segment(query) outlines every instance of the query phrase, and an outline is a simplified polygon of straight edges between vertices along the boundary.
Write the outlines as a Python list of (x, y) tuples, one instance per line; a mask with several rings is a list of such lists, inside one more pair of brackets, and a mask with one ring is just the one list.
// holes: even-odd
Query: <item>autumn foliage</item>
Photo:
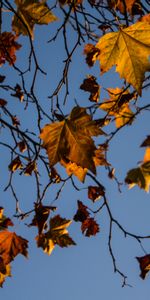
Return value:
[[(103, 183), (103, 177), (99, 178), (99, 171), (102, 167), (110, 179), (117, 185), (119, 194), (122, 184), (115, 173), (115, 168), (109, 160), (109, 144), (123, 128), (132, 126), (141, 112), (149, 111), (150, 107), (149, 100), (146, 105), (142, 104), (142, 94), (150, 85), (150, 18), (148, 1), (130, 0), (89, 0), (51, 1), (29, 0), (2, 0), (1, 9), (0, 58), (1, 73), (0, 78), (0, 88), (4, 95), (0, 99), (0, 117), (1, 135), (0, 146), (6, 148), (10, 155), (6, 165), (8, 181), (5, 185), (4, 192), (10, 190), (15, 201), (16, 210), (11, 218), (5, 215), (4, 207), (0, 207), (0, 286), (2, 287), (5, 279), (11, 275), (11, 263), (19, 254), (28, 257), (28, 240), (10, 229), (18, 219), (22, 221), (29, 219), (25, 224), (30, 228), (34, 226), (37, 230), (37, 234), (34, 238), (37, 247), (49, 255), (59, 246), (60, 248), (74, 246), (76, 238), (70, 236), (69, 229), (77, 222), (82, 235), (86, 237), (94, 237), (102, 232), (98, 216), (105, 207), (107, 211), (110, 231), (108, 237), (109, 252), (113, 262), (114, 269), (122, 278), (125, 286), (127, 276), (117, 268), (111, 240), (113, 224), (127, 236), (139, 241), (150, 238), (148, 234), (141, 236), (126, 230), (112, 214), (107, 196), (107, 189)], [(61, 46), (65, 54), (65, 58), (60, 66), (56, 66), (62, 75), (58, 83), (52, 88), (51, 95), (45, 96), (45, 87), (42, 86), (43, 100), (39, 99), (38, 91), (39, 77), (53, 75), (52, 69), (46, 73), (46, 62), (44, 67), (44, 54), (39, 54), (40, 48), (44, 51), (43, 41), (39, 46), (41, 34), (37, 32), (46, 27), (47, 45), (54, 45), (61, 35)], [(150, 183), (150, 135), (145, 136), (145, 140), (141, 141), (141, 147), (145, 147), (145, 155), (138, 165), (125, 172), (124, 184), (131, 188), (135, 185), (149, 193)], [(84, 186), (86, 202), (77, 199), (76, 211), (68, 219), (68, 213), (63, 217), (59, 212), (59, 204), (55, 201), (61, 196), (62, 188), (69, 183), (72, 185), (72, 190), (80, 192)], [(90, 74), (86, 74), (77, 87), (79, 92), (86, 97), (86, 103), (79, 99), (70, 99), (70, 69), (74, 61), (74, 56), (81, 47), (83, 68), (88, 68)], [(34, 178), (35, 192), (25, 212), (20, 209), (20, 200), (16, 192), (17, 181), (14, 180), (15, 176), (28, 176)], [(121, 82), (120, 86), (105, 86), (99, 83), (105, 73), (110, 73), (115, 71), (119, 74)], [(150, 253), (137, 258), (141, 272), (140, 276), (143, 280), (150, 269)], [(54, 200), (50, 200), (45, 205), (44, 200), (53, 185), (57, 193)], [(8, 10), (11, 14), (10, 23), (6, 25), (3, 19), (3, 14), (7, 14)], [(93, 73), (98, 62), (99, 69), (99, 77)], [(8, 77), (9, 70), (15, 73), (15, 80)], [(25, 51), (27, 41), (28, 54), (25, 59), (21, 56)], [(15, 101), (15, 111), (12, 107), (12, 101)], [(69, 40), (70, 32), (74, 35)], [(30, 111), (30, 118), (25, 114)], [(97, 209), (93, 206), (98, 203)], [(79, 181), (80, 187), (75, 183)]]

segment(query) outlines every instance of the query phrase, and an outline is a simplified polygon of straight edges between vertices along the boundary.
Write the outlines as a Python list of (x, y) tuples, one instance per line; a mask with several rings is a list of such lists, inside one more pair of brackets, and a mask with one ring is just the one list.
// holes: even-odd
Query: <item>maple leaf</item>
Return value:
[(129, 170), (125, 179), (125, 181), (128, 185), (129, 183), (129, 188), (131, 188), (135, 186), (137, 184), (140, 188), (146, 190), (144, 191), (149, 192), (150, 182), (150, 148), (147, 148), (145, 152), (144, 158), (142, 164), (137, 168)]
[(28, 254), (27, 249), (28, 245), (28, 241), (20, 236), (16, 235), (16, 233), (14, 232), (10, 232), (7, 230), (5, 230), (0, 232), (0, 258), (1, 256), (3, 260), (5, 265), (9, 264), (18, 254), (23, 254), (26, 258)]
[(100, 59), (101, 75), (109, 70), (112, 66), (116, 65), (116, 71), (119, 72), (121, 78), (123, 78), (136, 89), (139, 95), (141, 95), (141, 91), (143, 80), (144, 80), (145, 72), (150, 71), (150, 62), (149, 58), (150, 52), (150, 25), (146, 22), (138, 22), (124, 29), (122, 28), (117, 32), (108, 33), (101, 37), (99, 41), (96, 45), (100, 52), (98, 57), (93, 57), (93, 61)]
[(10, 32), (4, 32), (0, 34), (0, 66), (6, 62), (7, 60), (9, 64), (12, 65), (15, 63), (16, 59), (15, 51), (20, 49), (21, 45), (16, 42), (17, 36), (14, 35)]
[(34, 34), (33, 33), (34, 25), (37, 24), (41, 25), (44, 24), (48, 24), (52, 22), (57, 20), (57, 18), (50, 10), (45, 2), (39, 2), (35, 0), (27, 1), (29, 0), (20, 1), (16, 0), (17, 8), (17, 12), (14, 17), (12, 23), (12, 27), (15, 32), (17, 35), (21, 34), (26, 35), (30, 35), (33, 39)]
[(143, 279), (145, 279), (146, 275), (150, 270), (150, 254), (148, 254), (142, 257), (136, 257), (136, 258), (138, 261), (140, 265), (140, 268), (141, 272), (140, 277)]
[[(5, 266), (1, 257), (0, 258), (0, 287), (3, 287), (3, 284), (6, 278), (7, 277), (11, 277), (11, 268), (9, 264), (8, 264)], [(2, 269), (2, 264), (4, 265)]]
[(77, 176), (78, 179), (82, 182), (84, 182), (87, 172), (88, 169), (87, 168), (83, 168), (80, 166), (79, 166), (75, 163), (70, 161), (68, 162), (64, 160), (61, 160), (60, 162), (62, 166), (64, 166), (66, 169), (67, 174), (70, 176), (73, 174), (73, 175)]
[(68, 232), (67, 227), (69, 227), (72, 222), (71, 220), (68, 220), (64, 218), (62, 218), (58, 215), (50, 219), (50, 229), (44, 234), (40, 234), (40, 235), (36, 237), (37, 242), (37, 246), (43, 248), (44, 252), (45, 252), (50, 255), (52, 252), (55, 246), (55, 245), (59, 245), (61, 247), (67, 247), (70, 245), (76, 245), (75, 243), (69, 235)]
[(100, 186), (89, 186), (88, 189), (88, 198), (92, 200), (94, 202), (100, 199), (102, 195), (103, 197), (105, 193), (105, 189), (102, 185)]
[(78, 208), (76, 214), (75, 214), (73, 219), (75, 220), (73, 221), (79, 222), (83, 222), (89, 217), (89, 213), (87, 209), (87, 205), (86, 207), (82, 202), (78, 200)]
[(96, 78), (94, 76), (90, 75), (85, 79), (84, 79), (83, 83), (80, 87), (80, 89), (84, 90), (85, 91), (90, 92), (90, 95), (89, 100), (93, 102), (97, 102), (99, 101), (100, 91), (100, 87), (96, 81)]
[(39, 234), (41, 234), (46, 227), (46, 222), (49, 216), (50, 212), (51, 209), (52, 211), (56, 210), (56, 207), (48, 206), (44, 206), (41, 204), (35, 204), (35, 215), (30, 225), (28, 226), (37, 226), (38, 228)]
[(97, 136), (104, 133), (99, 127), (96, 122), (92, 120), (91, 116), (86, 113), (86, 109), (76, 106), (78, 107), (74, 107), (69, 117), (63, 121), (53, 123), (45, 126), (42, 130), (40, 137), (43, 141), (43, 147), (46, 148), (47, 152), (49, 158), (50, 166), (52, 166), (61, 161), (61, 159), (67, 159), (67, 160), (75, 163), (83, 168), (87, 168), (88, 169), (95, 174), (96, 170), (95, 165), (93, 160), (94, 152), (96, 148), (94, 142), (90, 136)]
[(109, 87), (108, 91), (110, 98), (105, 100), (100, 106), (100, 109), (107, 111), (110, 116), (115, 116), (115, 120), (116, 126), (117, 128), (121, 127), (127, 123), (129, 124), (133, 121), (133, 117), (134, 115), (129, 106), (128, 102), (134, 98), (134, 94), (133, 93), (131, 94), (127, 91), (124, 92), (123, 89), (117, 88), (114, 89), (110, 88)]
[(86, 44), (84, 49), (84, 53), (86, 56), (86, 63), (87, 63), (89, 67), (92, 67), (93, 66), (96, 59), (98, 59), (100, 51), (98, 48), (97, 48), (92, 44)]
[(88, 237), (95, 235), (99, 232), (99, 226), (93, 218), (88, 218), (82, 223), (81, 228), (82, 233), (86, 234), (84, 235)]

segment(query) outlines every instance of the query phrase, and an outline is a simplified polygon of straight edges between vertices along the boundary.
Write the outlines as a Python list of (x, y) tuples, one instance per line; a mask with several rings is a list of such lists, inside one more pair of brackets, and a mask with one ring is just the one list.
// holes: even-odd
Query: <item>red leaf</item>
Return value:
[(99, 232), (99, 226), (93, 218), (88, 218), (82, 223), (81, 227), (82, 233), (86, 235), (85, 236), (89, 237), (95, 235)]

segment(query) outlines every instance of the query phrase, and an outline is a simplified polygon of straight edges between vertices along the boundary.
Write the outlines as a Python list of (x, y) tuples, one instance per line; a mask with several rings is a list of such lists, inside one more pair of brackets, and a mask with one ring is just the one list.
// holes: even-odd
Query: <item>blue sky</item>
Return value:
[[(106, 209), (95, 217), (100, 225), (100, 233), (94, 237), (88, 238), (83, 236), (80, 231), (80, 224), (74, 222), (69, 228), (69, 233), (78, 245), (62, 249), (57, 246), (50, 257), (36, 247), (35, 237), (37, 232), (35, 227), (28, 228), (25, 223), (29, 224), (32, 216), (23, 223), (13, 217), (15, 208), (15, 202), (9, 190), (5, 193), (4, 188), (8, 181), (8, 172), (7, 167), (11, 161), (9, 151), (0, 146), (1, 167), (0, 176), (0, 206), (5, 206), (5, 214), (14, 221), (15, 225), (12, 229), (18, 234), (29, 240), (29, 260), (20, 255), (12, 262), (12, 278), (8, 278), (0, 292), (4, 300), (10, 299), (19, 300), (34, 300), (60, 299), (67, 300), (84, 299), (88, 300), (109, 299), (135, 300), (148, 299), (149, 289), (149, 276), (144, 281), (139, 277), (140, 269), (135, 257), (144, 255), (143, 251), (136, 240), (129, 237), (124, 237), (123, 233), (114, 226), (112, 243), (118, 268), (128, 277), (127, 281), (132, 287), (122, 287), (122, 279), (118, 274), (114, 273), (112, 261), (108, 247), (109, 224)], [(150, 223), (149, 219), (150, 199), (149, 194), (135, 187), (129, 191), (126, 185), (122, 185), (122, 193), (118, 192), (117, 184), (108, 178), (104, 168), (100, 167), (97, 173), (97, 177), (106, 188), (106, 195), (113, 214), (126, 230), (135, 234), (148, 235)], [(46, 112), (50, 114), (50, 101), (48, 97), (52, 93), (62, 74), (62, 60), (66, 58), (61, 35), (53, 44), (46, 43), (59, 24), (50, 24), (50, 26), (36, 27), (34, 44), (36, 53), (40, 64), (47, 73), (47, 77), (39, 74), (35, 86), (36, 95)], [(139, 147), (149, 132), (149, 115), (147, 111), (139, 115), (133, 124), (121, 130), (111, 142), (108, 154), (108, 160), (116, 170), (116, 175), (119, 180), (123, 181), (128, 170), (134, 167), (143, 159), (144, 149)], [(85, 59), (83, 55), (83, 45), (74, 54), (69, 74), (69, 94), (66, 106), (62, 109), (67, 115), (75, 104), (75, 98), (80, 106), (91, 105), (88, 100), (89, 94), (81, 91), (79, 87), (88, 73), (94, 75), (101, 86), (114, 88), (124, 84), (113, 70), (100, 77), (98, 62), (91, 70), (85, 63)], [(88, 198), (85, 190), (78, 192), (69, 183), (64, 188), (58, 200), (53, 204), (58, 206), (58, 212), (62, 217), (71, 218), (75, 214), (77, 207), (77, 199), (82, 201), (93, 209), (99, 208), (100, 202), (92, 204)], [(16, 192), (20, 201), (20, 206), (23, 211), (32, 209), (32, 205), (36, 198), (34, 181), (32, 177), (20, 176), (18, 170), (13, 178), (16, 186)], [(20, 118), (22, 129), (25, 130), (27, 126), (40, 135), (34, 118), (35, 114), (34, 106), (29, 105), (28, 109), (24, 111), (25, 105), (3, 91), (1, 98), (7, 99), (9, 109)], [(17, 66), (25, 67), (28, 56), (28, 39), (20, 36), (19, 41), (22, 45), (22, 49), (17, 52)], [(1, 74), (6, 75), (6, 82), (13, 86), (20, 80), (12, 68), (6, 64), (1, 69)], [(57, 192), (55, 186), (49, 189), (44, 200), (44, 204), (50, 205), (56, 197)], [(3, 20), (4, 30), (10, 30), (8, 26), (11, 16), (5, 11)], [(88, 177), (84, 186), (75, 178), (76, 185), (83, 188), (93, 184)], [(5, 141), (10, 140), (10, 135), (4, 130), (1, 134), (1, 139)], [(148, 103), (149, 90), (143, 92), (142, 103)], [(47, 179), (42, 168), (40, 172), (42, 176), (41, 180), (43, 185)], [(149, 254), (149, 241), (143, 241), (144, 247)], [(30, 88), (32, 74), (26, 76), (27, 84)], [(106, 97), (106, 93), (102, 88), (100, 101)], [(59, 95), (60, 105), (64, 95), (64, 88)], [(69, 36), (71, 46), (74, 42), (74, 35)], [(43, 119), (42, 125), (48, 124), (48, 119)], [(95, 117), (103, 117), (97, 113)], [(65, 174), (61, 169), (60, 173)]]

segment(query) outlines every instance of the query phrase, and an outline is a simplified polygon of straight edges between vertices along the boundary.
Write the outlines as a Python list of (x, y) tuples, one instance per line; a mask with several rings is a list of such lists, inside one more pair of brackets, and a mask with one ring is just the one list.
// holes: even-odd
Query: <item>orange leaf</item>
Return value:
[(16, 235), (16, 233), (14, 232), (10, 232), (7, 230), (5, 230), (0, 232), (0, 258), (1, 256), (6, 266), (8, 264), (19, 254), (23, 254), (26, 258), (28, 254), (27, 249), (28, 245), (28, 241), (20, 236)]

